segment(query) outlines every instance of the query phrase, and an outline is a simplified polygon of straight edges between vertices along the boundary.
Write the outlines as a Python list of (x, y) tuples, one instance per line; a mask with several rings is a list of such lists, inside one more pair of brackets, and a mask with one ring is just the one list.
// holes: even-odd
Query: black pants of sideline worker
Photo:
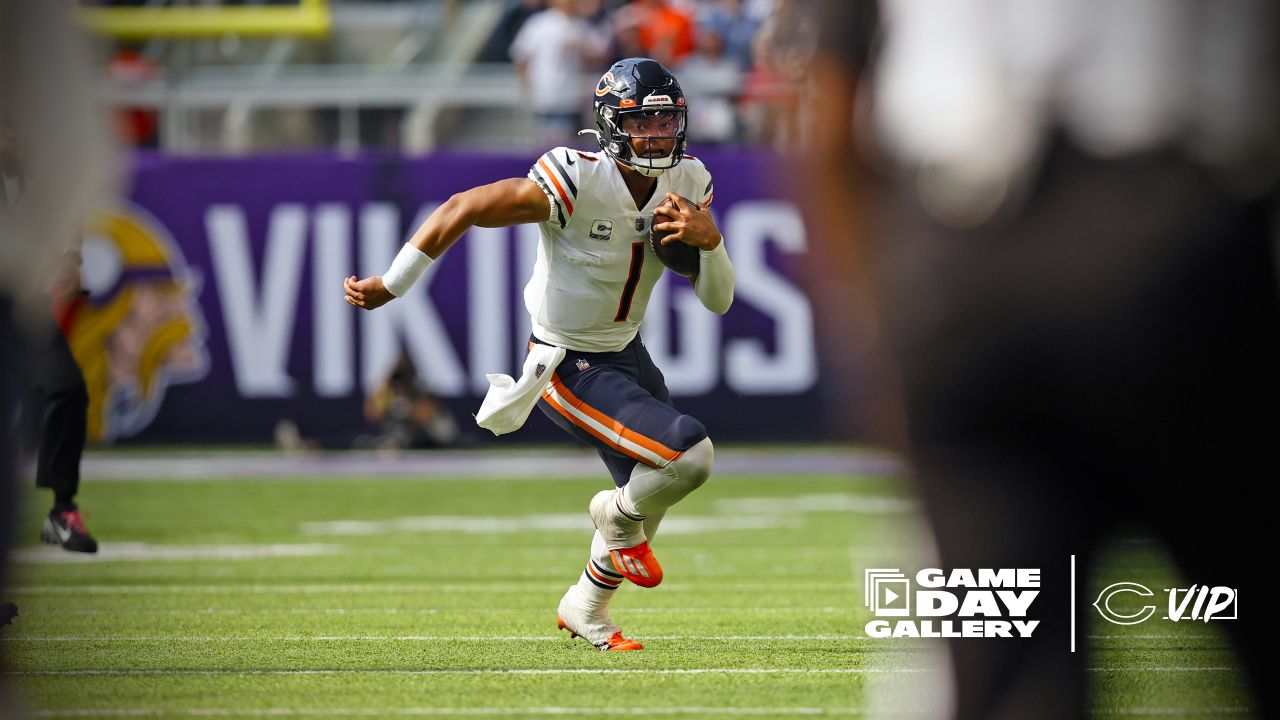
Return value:
[(80, 478), (80, 462), (86, 440), (88, 397), (84, 376), (73, 356), (65, 336), (55, 328), (40, 331), (32, 340), (31, 376), (36, 395), (35, 416), (39, 421), (39, 441), (36, 482), (38, 487), (53, 489), (56, 510), (72, 509)]

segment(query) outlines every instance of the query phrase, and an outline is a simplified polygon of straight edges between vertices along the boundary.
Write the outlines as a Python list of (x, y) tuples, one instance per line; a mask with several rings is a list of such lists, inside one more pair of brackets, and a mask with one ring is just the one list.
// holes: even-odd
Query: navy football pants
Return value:
[[(708, 435), (701, 421), (675, 410), (662, 375), (637, 335), (621, 352), (591, 353), (568, 350), (538, 404), (543, 413), (568, 433), (596, 448), (619, 488), (627, 483), (637, 462), (658, 468), (667, 465)], [(531, 342), (549, 344), (532, 337)]]

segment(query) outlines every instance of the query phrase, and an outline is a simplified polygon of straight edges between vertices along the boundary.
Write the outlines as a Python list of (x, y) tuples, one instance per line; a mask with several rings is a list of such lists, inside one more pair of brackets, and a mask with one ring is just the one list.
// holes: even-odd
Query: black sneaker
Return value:
[(11, 624), (13, 618), (18, 617), (18, 609), (16, 605), (12, 603), (0, 603), (0, 628)]
[(45, 522), (41, 532), (41, 539), (48, 543), (60, 545), (68, 551), (91, 553), (97, 552), (98, 546), (97, 542), (88, 532), (84, 524), (82, 516), (78, 509), (64, 511), (51, 511)]

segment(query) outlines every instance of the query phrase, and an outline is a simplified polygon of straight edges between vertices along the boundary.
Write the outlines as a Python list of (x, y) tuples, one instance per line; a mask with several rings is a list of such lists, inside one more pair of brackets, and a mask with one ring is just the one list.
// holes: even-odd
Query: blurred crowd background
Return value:
[[(109, 96), (120, 111), (126, 137), (136, 146), (174, 153), (231, 154), (317, 150), (427, 152), (440, 147), (508, 151), (558, 145), (594, 146), (594, 138), (577, 136), (577, 130), (590, 126), (590, 89), (614, 60), (638, 55), (656, 58), (677, 73), (691, 102), (690, 140), (696, 144), (792, 147), (803, 137), (803, 79), (817, 44), (817, 26), (795, 0), (336, 0), (327, 4), (331, 24), (325, 36), (225, 34), (200, 38), (120, 37), (113, 41), (108, 69)], [(173, 5), (153, 2), (116, 2), (109, 5)]]

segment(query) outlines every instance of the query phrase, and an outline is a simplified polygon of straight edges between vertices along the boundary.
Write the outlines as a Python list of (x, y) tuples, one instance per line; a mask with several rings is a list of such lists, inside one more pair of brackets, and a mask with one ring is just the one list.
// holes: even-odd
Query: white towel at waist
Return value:
[(541, 394), (551, 380), (554, 370), (565, 357), (566, 349), (535, 343), (525, 360), (520, 378), (516, 380), (506, 374), (486, 374), (490, 387), (475, 418), (478, 425), (498, 435), (512, 432), (523, 426)]

